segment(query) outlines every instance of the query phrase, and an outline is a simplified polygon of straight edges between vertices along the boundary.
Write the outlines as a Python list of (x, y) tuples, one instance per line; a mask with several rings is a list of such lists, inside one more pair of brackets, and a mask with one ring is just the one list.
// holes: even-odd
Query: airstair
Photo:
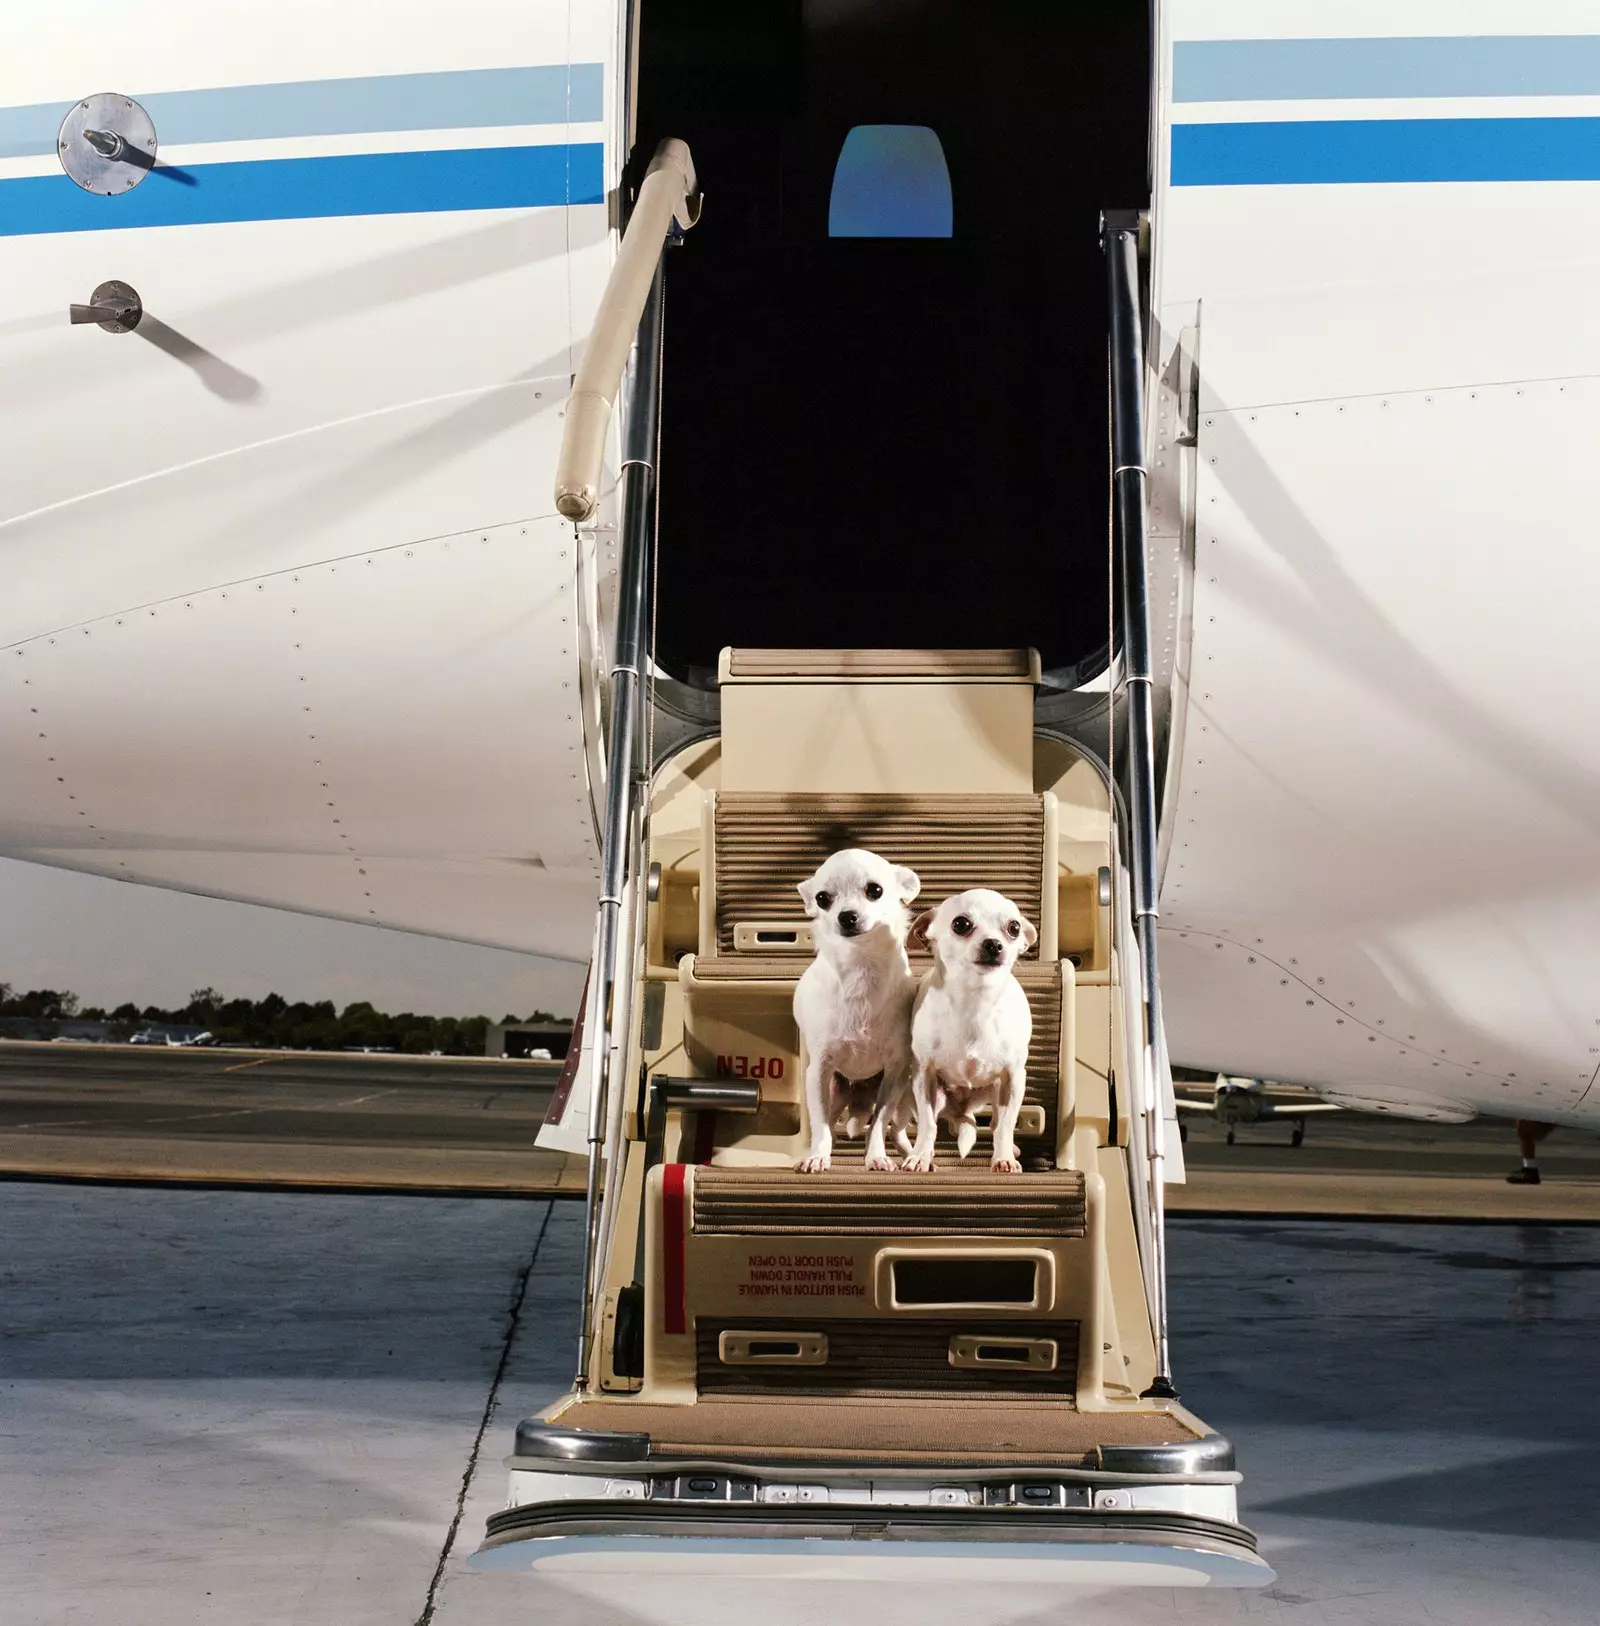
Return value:
[[(517, 1427), (507, 1507), (490, 1518), (479, 1566), (697, 1572), (757, 1563), (762, 1577), (869, 1574), (974, 1575), (1003, 1560), (1007, 1579), (1260, 1586), (1273, 1577), (1238, 1518), (1233, 1448), (1177, 1399), (1166, 1360), (1159, 1077), (1164, 1066), (1153, 975), (1153, 794), (1127, 796), (1146, 824), (1124, 831), (1103, 766), (1034, 730), (1038, 659), (1031, 650), (724, 650), (719, 668), (720, 726), (645, 763), (638, 720), (647, 650), (655, 400), (660, 268), (644, 306), (630, 404), (620, 630), (613, 682), (607, 868), (591, 997), (590, 1216), (579, 1367), (571, 1393)], [(837, 848), (863, 845), (919, 872), (926, 904), (975, 884), (1003, 889), (1040, 929), (1018, 972), (1035, 1018), (1015, 1176), (990, 1171), (986, 1125), (966, 1162), (942, 1144), (935, 1174), (865, 1173), (860, 1140), (837, 1139), (828, 1174), (795, 1173), (806, 1135), (802, 1057), (790, 1005), (812, 945), (796, 885)], [(1137, 376), (1132, 235), (1111, 247), (1113, 301)], [(1129, 718), (1132, 773), (1149, 740)]]

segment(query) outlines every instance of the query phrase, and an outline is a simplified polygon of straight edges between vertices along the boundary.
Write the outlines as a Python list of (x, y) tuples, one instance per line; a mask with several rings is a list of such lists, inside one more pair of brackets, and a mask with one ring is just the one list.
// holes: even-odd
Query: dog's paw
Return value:
[(882, 1157), (867, 1158), (864, 1165), (865, 1169), (870, 1172), (893, 1172), (897, 1167), (893, 1160), (886, 1156)]
[(915, 1173), (928, 1172), (934, 1172), (936, 1167), (935, 1159), (931, 1156), (922, 1159), (914, 1155), (906, 1160), (902, 1167), (903, 1171)]
[(1022, 1173), (1022, 1165), (1016, 1158), (996, 1159), (991, 1164), (992, 1171), (997, 1173), (1018, 1174)]
[(794, 1164), (796, 1172), (807, 1173), (816, 1173), (827, 1172), (830, 1166), (830, 1157), (826, 1155), (810, 1155)]

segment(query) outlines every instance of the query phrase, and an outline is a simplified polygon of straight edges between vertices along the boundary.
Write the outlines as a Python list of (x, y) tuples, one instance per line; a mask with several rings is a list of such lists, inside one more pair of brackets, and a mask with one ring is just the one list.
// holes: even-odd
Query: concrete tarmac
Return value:
[(0, 1043), (0, 1174), (29, 1177), (530, 1194), (582, 1191), (582, 1175), (566, 1158), (534, 1148), (560, 1064), (492, 1059), (54, 1044)]
[[(480, 1059), (0, 1043), (0, 1176), (405, 1192), (577, 1196), (585, 1176), (579, 1160), (539, 1150), (534, 1144), (559, 1068), (553, 1064)], [(1440, 1127), (1363, 1114), (1313, 1117), (1304, 1146), (1292, 1148), (1286, 1122), (1241, 1127), (1231, 1148), (1222, 1125), (1196, 1114), (1189, 1121), (1188, 1182), (1168, 1189), (1172, 1212), (1600, 1222), (1600, 1134), (1562, 1129), (1540, 1147), (1546, 1180), (1539, 1188), (1508, 1187), (1503, 1175), (1517, 1164), (1514, 1136), (1506, 1121)]]
[(1332, 1626), (1588, 1626), (1600, 1573), (1592, 1510), (1600, 1499), (1600, 1398), (1591, 1381), (1593, 1328), (1600, 1309), (1600, 1231), (1584, 1228), (1177, 1219), (1172, 1226), (1175, 1365), (1186, 1402), (1235, 1441), (1245, 1475), (1241, 1503), (1280, 1579), (1260, 1594), (1020, 1588), (823, 1585), (802, 1589), (700, 1580), (687, 1596), (630, 1578), (553, 1581), (467, 1569), (488, 1512), (501, 1503), (513, 1423), (565, 1390), (571, 1371), (580, 1211), (565, 1203), (14, 1185), (0, 1187), (0, 1615), (9, 1626), (189, 1626), (499, 1626), (525, 1619), (551, 1626), (1046, 1626), (1144, 1626), (1265, 1620)]
[(1186, 1148), (1187, 1182), (1167, 1188), (1170, 1209), (1183, 1214), (1213, 1214), (1589, 1223), (1600, 1222), (1600, 1133), (1561, 1127), (1539, 1147), (1543, 1181), (1538, 1187), (1508, 1185), (1504, 1176), (1519, 1166), (1519, 1155), (1512, 1123), (1488, 1118), (1464, 1125), (1436, 1125), (1352, 1112), (1311, 1118), (1303, 1146), (1289, 1144), (1290, 1127), (1282, 1123), (1239, 1127), (1233, 1147), (1226, 1144), (1226, 1127), (1206, 1117), (1191, 1117)]

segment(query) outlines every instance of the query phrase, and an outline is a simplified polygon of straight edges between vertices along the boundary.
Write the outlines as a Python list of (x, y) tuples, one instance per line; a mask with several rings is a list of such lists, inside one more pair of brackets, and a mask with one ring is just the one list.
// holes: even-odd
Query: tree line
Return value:
[[(332, 1001), (289, 1001), (274, 992), (259, 1000), (226, 997), (211, 987), (194, 990), (185, 1006), (169, 1009), (125, 1003), (112, 1009), (83, 1005), (72, 990), (35, 989), (21, 992), (0, 981), (0, 1021), (13, 1028), (21, 1024), (52, 1030), (67, 1022), (103, 1024), (107, 1038), (125, 1040), (150, 1027), (205, 1029), (221, 1045), (314, 1050), (374, 1049), (411, 1054), (484, 1055), (489, 1018), (483, 1015), (439, 1017), (407, 1011), (391, 1015), (362, 1000), (338, 1009)], [(504, 1022), (552, 1023), (555, 1015), (538, 1009), (525, 1019), (506, 1014)]]

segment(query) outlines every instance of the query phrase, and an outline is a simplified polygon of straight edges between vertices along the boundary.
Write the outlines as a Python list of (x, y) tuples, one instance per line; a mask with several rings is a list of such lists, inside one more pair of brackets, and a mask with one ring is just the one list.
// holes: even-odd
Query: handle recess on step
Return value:
[(810, 1332), (724, 1330), (718, 1338), (718, 1359), (724, 1365), (824, 1365), (828, 1359), (828, 1339), (825, 1334)]
[(948, 1356), (951, 1367), (1040, 1371), (1055, 1371), (1058, 1360), (1058, 1344), (1055, 1339), (981, 1334), (958, 1334), (951, 1337)]

